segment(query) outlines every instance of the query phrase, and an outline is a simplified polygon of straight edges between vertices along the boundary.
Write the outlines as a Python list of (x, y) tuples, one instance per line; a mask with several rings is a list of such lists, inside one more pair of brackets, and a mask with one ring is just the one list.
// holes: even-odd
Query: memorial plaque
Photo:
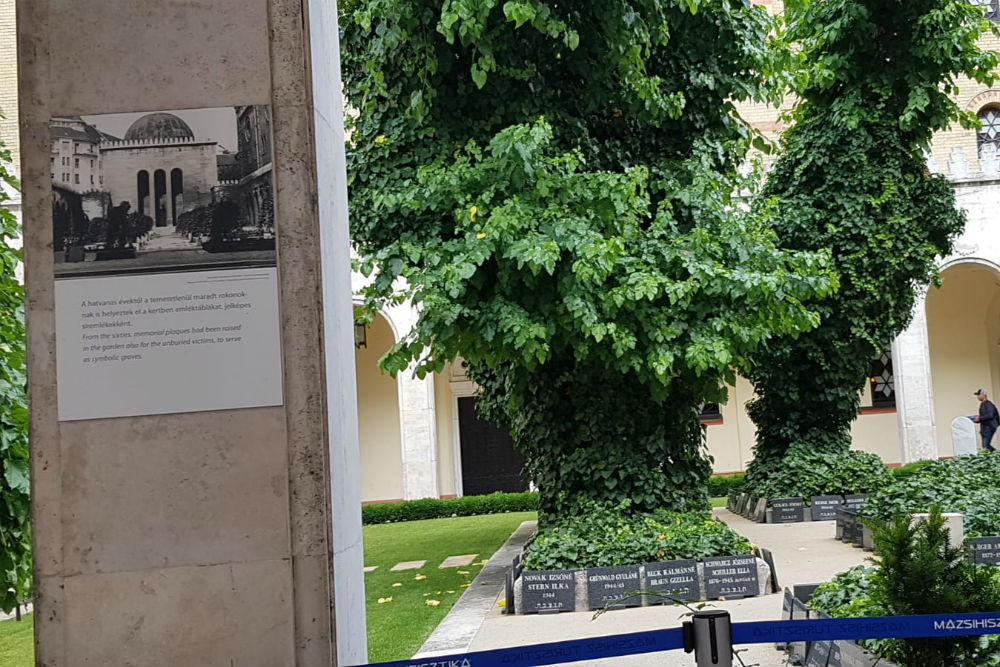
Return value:
[(574, 571), (558, 570), (533, 571), (527, 570), (522, 573), (522, 613), (556, 613), (566, 611), (575, 611), (575, 575)]
[(864, 531), (865, 527), (863, 521), (864, 517), (859, 516), (855, 517), (853, 546), (863, 548), (864, 546)]
[(858, 523), (857, 518), (857, 512), (853, 509), (844, 508), (841, 512), (843, 519), (843, 526), (841, 534), (841, 541), (849, 543), (853, 543), (854, 540), (855, 526)]
[(771, 500), (772, 514), (772, 523), (787, 523), (802, 522), (804, 519), (804, 499), (800, 497), (792, 497), (788, 498), (779, 498)]
[(815, 583), (813, 584), (795, 584), (793, 587), (793, 591), (794, 597), (801, 601), (801, 602), (807, 606), (812, 596), (820, 584)]
[(847, 494), (844, 498), (845, 507), (856, 511), (864, 503), (868, 496), (867, 494)]
[[(801, 664), (804, 660), (808, 651), (808, 644), (803, 640), (798, 640), (788, 644), (789, 657), (794, 664)], [(809, 607), (797, 596), (793, 598), (791, 609), (791, 620), (808, 620), (810, 611)]]
[(731, 599), (759, 595), (758, 573), (756, 557), (752, 555), (740, 555), (736, 556), (705, 558), (703, 562), (707, 599), (714, 599), (722, 597)]
[(832, 645), (830, 640), (811, 642), (805, 663), (805, 667), (828, 667)]
[(837, 495), (827, 495), (823, 496), (812, 496), (811, 503), (812, 521), (818, 521), (831, 520), (836, 519), (836, 511), (844, 505), (844, 497)]
[(633, 607), (642, 604), (640, 595), (623, 596), (640, 590), (639, 565), (627, 566), (591, 568), (586, 571), (588, 607), (592, 609)]
[[(645, 564), (645, 591), (660, 593), (682, 601), (695, 601), (701, 599), (697, 568), (697, 562), (692, 559)], [(655, 597), (647, 598), (652, 603), (668, 602)]]
[(759, 523), (766, 522), (767, 498), (760, 498), (757, 502), (753, 518), (753, 520)]
[[(784, 591), (781, 616), (781, 620), (784, 621), (792, 620), (792, 609), (794, 602), (794, 597), (791, 590), (785, 587)], [(788, 645), (782, 641), (775, 644), (776, 651), (785, 651)]]
[[(828, 667), (874, 667), (875, 663), (875, 657), (856, 643), (852, 641), (837, 641), (832, 644), (829, 657)], [(878, 663), (879, 667), (888, 667), (888, 663), (881, 659)]]
[(1000, 536), (990, 536), (986, 537), (967, 538), (966, 543), (970, 558), (976, 563), (995, 564), (1000, 564)]
[(512, 569), (507, 571), (505, 578), (505, 587), (504, 591), (505, 597), (505, 606), (500, 612), (504, 614), (512, 614), (516, 613), (515, 605), (514, 584), (515, 575), (514, 574), (515, 571)]

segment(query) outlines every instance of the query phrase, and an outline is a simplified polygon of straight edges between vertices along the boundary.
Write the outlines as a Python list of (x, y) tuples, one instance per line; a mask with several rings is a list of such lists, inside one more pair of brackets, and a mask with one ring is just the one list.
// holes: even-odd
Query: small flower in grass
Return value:
[(392, 584), (393, 587), (402, 587), (403, 584), (399, 582), (397, 582)]
[(382, 597), (378, 599), (378, 604), (381, 604), (388, 603), (392, 602), (393, 598), (391, 596), (389, 597)]
[(432, 599), (427, 599), (429, 600), (425, 600), (425, 605), (430, 606), (438, 606), (440, 603), (440, 601)]
[(420, 581), (426, 579), (426, 575), (421, 574), (417, 574), (416, 576), (415, 574), (414, 580)]

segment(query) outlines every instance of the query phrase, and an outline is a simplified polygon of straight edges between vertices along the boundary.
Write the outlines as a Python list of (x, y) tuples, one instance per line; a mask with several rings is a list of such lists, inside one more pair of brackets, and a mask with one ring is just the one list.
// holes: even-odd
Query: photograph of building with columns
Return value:
[[(852, 432), (854, 448), (874, 452), (890, 465), (975, 451), (980, 439), (969, 418), (979, 407), (973, 392), (982, 387), (993, 397), (1000, 391), (1000, 102), (1000, 85), (988, 88), (961, 78), (957, 100), (962, 108), (977, 114), (983, 126), (980, 131), (955, 128), (937, 134), (926, 158), (929, 171), (946, 175), (955, 190), (958, 205), (966, 211), (968, 220), (951, 256), (938, 258), (942, 286), (922, 288), (909, 327), (895, 341), (887, 341), (885, 353), (871, 360), (871, 373)], [(357, 373), (364, 502), (374, 502), (521, 489), (527, 485), (519, 476), (521, 460), (511, 446), (510, 437), (475, 417), (475, 388), (458, 363), (422, 380), (402, 372), (396, 380), (379, 372), (376, 361), (417, 321), (415, 309), (403, 305), (381, 313), (364, 332), (358, 331)], [(742, 472), (752, 458), (755, 429), (744, 408), (754, 391), (749, 382), (741, 379), (730, 390), (727, 404), (706, 406), (702, 417), (707, 429), (707, 445), (717, 473)], [(740, 111), (746, 120), (775, 140), (785, 128), (775, 108), (747, 106)], [(980, 0), (992, 21), (1000, 23), (998, 0)], [(1000, 39), (988, 34), (983, 40), (985, 48), (1000, 49)], [(771, 11), (780, 11), (780, 0), (763, 0)], [(354, 275), (356, 289), (365, 283), (361, 275)]]
[(275, 251), (269, 108), (263, 105), (145, 113), (55, 117), (50, 120), (54, 256), (57, 276), (96, 275), (188, 269), (194, 267), (230, 268), (274, 265)]

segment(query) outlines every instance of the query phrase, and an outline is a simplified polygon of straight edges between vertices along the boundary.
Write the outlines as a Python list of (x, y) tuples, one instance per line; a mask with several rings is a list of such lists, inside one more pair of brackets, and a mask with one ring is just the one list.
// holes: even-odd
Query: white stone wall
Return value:
[(167, 195), (167, 216), (170, 221), (171, 170), (177, 168), (183, 171), (183, 206), (178, 206), (177, 215), (212, 202), (212, 188), (218, 185), (218, 173), (216, 159), (216, 144), (212, 142), (182, 143), (164, 143), (150, 142), (148, 146), (135, 142), (111, 142), (100, 145), (105, 189), (111, 193), (112, 204), (116, 206), (125, 200), (131, 204), (131, 211), (138, 211), (137, 174), (144, 169), (149, 175), (149, 197), (145, 214), (154, 217), (155, 172), (163, 169)]

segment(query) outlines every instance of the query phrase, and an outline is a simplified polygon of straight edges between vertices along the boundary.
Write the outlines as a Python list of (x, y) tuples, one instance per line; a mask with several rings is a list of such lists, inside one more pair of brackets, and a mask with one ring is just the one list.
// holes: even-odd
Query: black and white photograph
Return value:
[(276, 266), (270, 107), (263, 105), (202, 109), (55, 117), (50, 119), (53, 239), (56, 278)]

